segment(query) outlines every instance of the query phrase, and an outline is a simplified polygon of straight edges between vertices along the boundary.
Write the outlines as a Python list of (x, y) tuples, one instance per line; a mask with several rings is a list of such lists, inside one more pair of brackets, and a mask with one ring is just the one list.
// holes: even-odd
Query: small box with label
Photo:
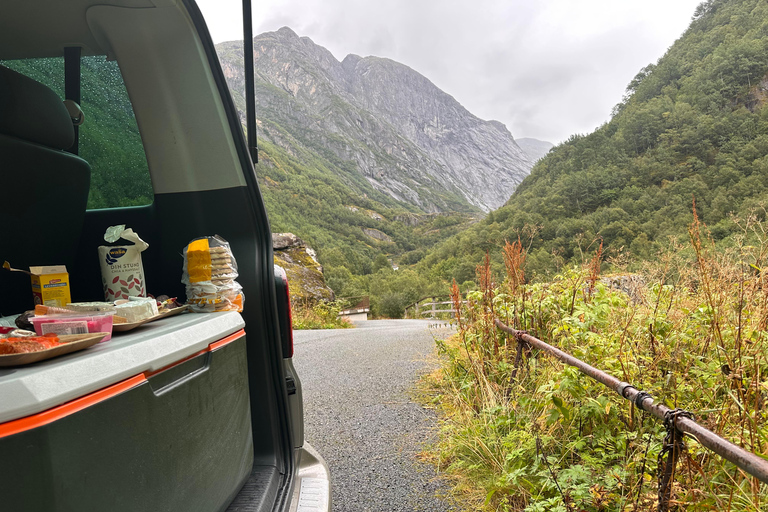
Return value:
[(29, 320), (34, 326), (36, 333), (41, 336), (48, 334), (66, 335), (94, 333), (100, 332), (109, 334), (102, 341), (107, 341), (111, 339), (114, 311), (108, 312), (93, 312), (85, 314), (56, 314), (31, 317)]
[(57, 265), (55, 266), (38, 266), (30, 267), (31, 281), (35, 304), (62, 307), (71, 302), (69, 276), (65, 265)]

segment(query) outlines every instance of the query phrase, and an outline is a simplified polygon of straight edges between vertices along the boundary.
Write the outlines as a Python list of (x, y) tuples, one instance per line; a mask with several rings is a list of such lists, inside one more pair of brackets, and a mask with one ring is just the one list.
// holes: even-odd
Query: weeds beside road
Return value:
[(292, 305), (292, 322), (294, 330), (327, 329), (341, 329), (353, 327), (353, 323), (344, 318), (339, 318), (339, 312), (342, 311), (342, 304), (338, 301), (319, 301), (314, 303), (298, 304)]
[[(525, 250), (519, 242), (505, 246), (506, 275), (501, 286), (487, 264), (478, 266), (479, 290), (468, 295), (469, 302), (457, 319), (459, 335), (437, 345), (443, 356), (443, 368), (426, 379), (442, 412), (441, 435), (434, 452), (437, 464), (457, 479), (457, 493), (467, 501), (467, 509), (510, 511), (655, 511), (657, 496), (656, 463), (664, 433), (663, 427), (596, 382), (540, 353), (522, 354), (520, 369), (515, 370), (516, 344), (493, 327), (494, 318), (526, 331), (655, 396), (667, 405), (691, 410), (702, 425), (748, 450), (765, 457), (768, 452), (765, 400), (768, 396), (768, 278), (762, 268), (768, 264), (768, 238), (763, 226), (753, 218), (743, 224), (743, 237), (727, 250), (715, 250), (695, 216), (688, 245), (675, 244), (655, 262), (641, 271), (643, 285), (630, 294), (611, 289), (600, 281), (600, 249), (582, 269), (567, 269), (549, 283), (525, 284), (524, 275)], [(678, 510), (761, 511), (768, 502), (766, 487), (689, 439), (676, 474), (673, 495)]]

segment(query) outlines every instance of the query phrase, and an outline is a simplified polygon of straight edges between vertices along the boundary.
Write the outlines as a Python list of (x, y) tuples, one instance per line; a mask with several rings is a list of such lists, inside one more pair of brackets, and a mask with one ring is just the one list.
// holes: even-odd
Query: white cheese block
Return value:
[(156, 301), (150, 298), (145, 300), (134, 300), (121, 304), (116, 305), (116, 315), (126, 318), (127, 323), (134, 323), (157, 315), (158, 311)]

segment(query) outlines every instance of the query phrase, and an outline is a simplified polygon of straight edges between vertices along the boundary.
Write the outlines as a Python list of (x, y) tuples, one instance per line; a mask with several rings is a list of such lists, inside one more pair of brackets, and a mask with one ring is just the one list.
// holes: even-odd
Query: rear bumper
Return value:
[[(293, 481), (293, 490), (288, 500), (278, 500), (281, 477), (276, 468), (272, 466), (266, 467), (254, 466), (250, 477), (228, 508), (225, 512), (260, 512), (270, 510), (274, 512), (330, 512), (331, 508), (329, 471), (324, 459), (306, 442), (303, 447), (296, 450), (295, 454), (298, 466), (298, 470)], [(272, 503), (278, 503), (273, 510)]]
[(298, 450), (298, 473), (292, 496), (289, 512), (331, 512), (330, 475), (328, 467), (322, 456), (309, 444), (305, 442), (303, 447)]

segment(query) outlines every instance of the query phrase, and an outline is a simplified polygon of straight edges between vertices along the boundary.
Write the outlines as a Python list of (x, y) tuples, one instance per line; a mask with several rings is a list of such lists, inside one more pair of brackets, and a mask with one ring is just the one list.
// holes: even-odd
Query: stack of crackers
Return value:
[(190, 243), (185, 249), (185, 269), (182, 280), (187, 286), (187, 299), (193, 311), (203, 312), (222, 311), (242, 311), (243, 302), (242, 287), (234, 280), (238, 277), (237, 266), (228, 243), (219, 236), (201, 238)]

